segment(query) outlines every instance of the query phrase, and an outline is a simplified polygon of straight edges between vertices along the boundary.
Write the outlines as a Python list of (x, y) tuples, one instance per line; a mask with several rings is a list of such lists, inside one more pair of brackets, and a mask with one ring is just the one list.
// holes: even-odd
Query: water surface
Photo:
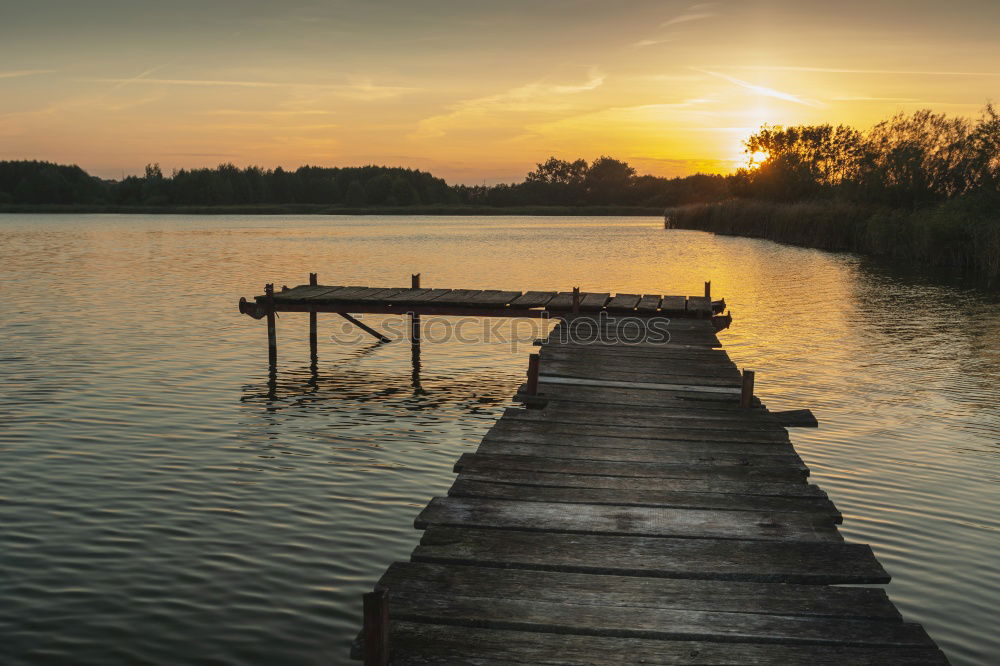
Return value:
[[(474, 448), (523, 379), (530, 344), (511, 345), (509, 338), (531, 339), (531, 326), (522, 320), (466, 327), (467, 343), (446, 339), (446, 321), (426, 322), (421, 372), (415, 382), (406, 343), (334, 342), (346, 333), (339, 317), (320, 317), (320, 364), (310, 369), (305, 315), (280, 316), (277, 382), (268, 382), (264, 324), (237, 314), (236, 299), (261, 293), (264, 282), (295, 285), (317, 270), (323, 283), (407, 287), (411, 273), (422, 272), (424, 287), (544, 289), (700, 294), (707, 279), (735, 312), (735, 326), (719, 336), (736, 362), (757, 371), (757, 392), (772, 409), (811, 407), (823, 423), (819, 430), (792, 430), (796, 447), (846, 517), (842, 530), (848, 539), (870, 543), (894, 579), (889, 594), (908, 618), (923, 623), (956, 664), (993, 664), (1000, 653), (996, 622), (1000, 433), (1000, 298), (946, 275), (928, 278), (852, 256), (662, 228), (659, 219), (487, 217), (18, 216), (0, 216), (0, 274), (3, 286), (0, 359), (0, 662), (14, 666), (45, 664), (345, 664), (347, 647), (359, 624), (360, 598), (392, 560), (407, 558), (419, 537), (411, 521), (430, 497), (447, 491), (456, 457)], [(390, 324), (389, 318), (367, 316), (368, 324)]]

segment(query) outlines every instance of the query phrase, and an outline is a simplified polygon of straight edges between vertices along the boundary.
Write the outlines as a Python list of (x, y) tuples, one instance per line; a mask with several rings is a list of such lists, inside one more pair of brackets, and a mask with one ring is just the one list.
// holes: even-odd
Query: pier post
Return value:
[(580, 287), (573, 287), (572, 308), (572, 313), (579, 313), (580, 309)]
[(525, 393), (532, 396), (537, 395), (539, 377), (540, 359), (539, 354), (529, 354), (529, 360)]
[(363, 666), (387, 666), (389, 662), (389, 599), (387, 590), (381, 589), (363, 595)]
[(711, 281), (706, 281), (704, 285), (704, 297), (711, 302)]
[(277, 361), (276, 328), (275, 322), (274, 294), (274, 285), (271, 283), (265, 285), (267, 330), (268, 336), (268, 346), (269, 364), (272, 368), (277, 366)]
[[(318, 356), (317, 331), (317, 313), (314, 311), (309, 313), (309, 334), (310, 356), (311, 363), (316, 364)], [(318, 273), (309, 273), (309, 284), (315, 287), (318, 283)]]
[[(411, 345), (419, 347), (420, 341), (420, 316), (411, 312), (410, 315), (410, 333)], [(416, 289), (420, 288), (420, 274), (411, 274), (411, 288)]]
[[(420, 382), (421, 360), (421, 326), (420, 315), (410, 312), (411, 365), (412, 369), (411, 378), (415, 394), (420, 393), (424, 393)], [(420, 280), (421, 274), (411, 274), (411, 288), (416, 289), (420, 288)]]
[(745, 408), (749, 408), (752, 406), (754, 394), (754, 386), (755, 372), (751, 370), (745, 370), (744, 368), (742, 376), (742, 383), (740, 401), (740, 407)]

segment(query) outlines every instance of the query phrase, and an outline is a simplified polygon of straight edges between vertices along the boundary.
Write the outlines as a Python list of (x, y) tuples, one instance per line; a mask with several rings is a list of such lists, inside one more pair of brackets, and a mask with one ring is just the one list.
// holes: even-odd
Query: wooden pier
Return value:
[[(720, 347), (709, 294), (694, 299), (661, 297), (650, 311), (654, 297), (582, 293), (568, 294), (482, 296), (472, 305), (464, 293), (419, 306), (419, 312), (492, 308), (500, 316), (519, 316), (518, 299), (557, 314), (560, 321), (530, 360), (528, 378), (517, 397), (527, 408), (509, 408), (487, 433), (476, 452), (463, 454), (456, 463), (457, 478), (446, 496), (432, 499), (414, 521), (423, 534), (409, 561), (393, 563), (363, 601), (363, 627), (352, 655), (370, 665), (542, 664), (851, 665), (947, 664), (947, 660), (919, 624), (905, 622), (882, 588), (849, 586), (889, 583), (889, 577), (868, 545), (845, 542), (838, 530), (841, 514), (823, 491), (808, 481), (809, 471), (795, 451), (784, 425), (808, 423), (810, 414), (771, 412), (754, 395), (754, 373), (740, 371)], [(319, 287), (300, 287), (241, 303), (241, 310), (254, 317), (283, 308), (288, 311), (410, 312), (421, 296), (407, 289), (342, 293), (351, 287), (326, 287), (351, 298), (367, 293), (371, 301), (324, 300)], [(394, 310), (399, 296), (407, 307)]]

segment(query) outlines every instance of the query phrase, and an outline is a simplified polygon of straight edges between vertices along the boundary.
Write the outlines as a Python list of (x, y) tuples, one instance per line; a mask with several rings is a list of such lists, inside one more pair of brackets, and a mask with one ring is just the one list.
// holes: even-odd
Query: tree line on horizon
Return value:
[(451, 185), (427, 172), (407, 168), (379, 166), (349, 167), (326, 167), (304, 166), (292, 171), (251, 166), (243, 169), (227, 163), (212, 169), (183, 169), (166, 176), (157, 164), (147, 165), (143, 175), (112, 182), (91, 176), (79, 167), (35, 161), (0, 161), (0, 204), (110, 205), (117, 206), (221, 206), (271, 204), (314, 204), (350, 207), (401, 207), (425, 205), (466, 205), (496, 207), (527, 205), (544, 206), (632, 205), (637, 206), (662, 206), (719, 200), (728, 193), (725, 176), (698, 174), (682, 178), (640, 176), (625, 162), (603, 156), (589, 164), (585, 160), (565, 161), (552, 157), (527, 175), (523, 183), (486, 186)]
[(35, 161), (0, 161), (0, 204), (96, 205), (142, 207), (313, 204), (353, 208), (466, 205), (492, 207), (537, 206), (618, 206), (671, 207), (737, 198), (781, 202), (833, 199), (893, 207), (919, 207), (978, 192), (996, 193), (1000, 187), (1000, 115), (988, 104), (977, 120), (924, 111), (897, 115), (864, 132), (842, 124), (783, 127), (764, 126), (746, 141), (747, 153), (767, 155), (760, 163), (727, 175), (698, 174), (675, 178), (640, 175), (626, 162), (604, 155), (592, 161), (550, 158), (528, 173), (522, 182), (487, 186), (452, 185), (421, 170), (385, 166), (339, 167), (304, 166), (292, 171), (223, 164), (213, 169), (182, 169), (165, 176), (157, 164), (148, 164), (143, 175), (116, 181), (101, 180), (74, 166)]

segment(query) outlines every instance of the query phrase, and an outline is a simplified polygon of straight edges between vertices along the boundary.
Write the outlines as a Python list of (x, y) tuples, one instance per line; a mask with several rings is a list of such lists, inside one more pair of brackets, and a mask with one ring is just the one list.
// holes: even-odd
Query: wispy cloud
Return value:
[(587, 80), (581, 84), (569, 85), (556, 85), (539, 82), (530, 83), (498, 94), (465, 100), (453, 105), (447, 113), (431, 116), (420, 121), (414, 136), (421, 138), (430, 138), (443, 136), (452, 128), (471, 119), (481, 122), (493, 114), (500, 113), (507, 115), (514, 113), (526, 114), (551, 112), (565, 110), (567, 105), (563, 98), (575, 94), (594, 90), (602, 86), (605, 80), (605, 75), (595, 68), (590, 70)]
[(760, 71), (787, 71), (825, 73), (854, 74), (934, 76), (979, 77), (1000, 77), (1000, 72), (979, 72), (957, 71), (927, 70), (861, 69), (833, 68), (796, 66), (754, 66), (742, 65), (740, 66), (727, 66), (726, 69), (734, 69)]
[(51, 73), (57, 70), (45, 69), (37, 69), (35, 70), (24, 70), (0, 71), (0, 79), (6, 79), (19, 78)]
[(703, 20), (715, 17), (718, 14), (713, 10), (718, 6), (719, 2), (709, 2), (691, 5), (683, 13), (668, 20), (662, 23), (660, 27), (667, 27), (685, 23)]
[(754, 84), (727, 75), (712, 71), (698, 69), (697, 71), (722, 79), (762, 96), (770, 97), (802, 105), (815, 107), (822, 106), (820, 102), (811, 99), (807, 99), (793, 94)]
[(116, 84), (137, 84), (171, 86), (204, 87), (224, 87), (278, 89), (314, 90), (331, 92), (347, 98), (369, 101), (396, 97), (417, 90), (411, 87), (377, 85), (367, 80), (360, 80), (346, 84), (325, 84), (302, 82), (288, 82), (210, 79), (182, 79), (152, 78), (141, 76), (130, 78), (95, 78), (87, 80), (94, 82)]
[(633, 47), (638, 49), (640, 48), (644, 48), (670, 42), (674, 40), (671, 38), (664, 38), (662, 39), (648, 39), (640, 40), (632, 44)]

